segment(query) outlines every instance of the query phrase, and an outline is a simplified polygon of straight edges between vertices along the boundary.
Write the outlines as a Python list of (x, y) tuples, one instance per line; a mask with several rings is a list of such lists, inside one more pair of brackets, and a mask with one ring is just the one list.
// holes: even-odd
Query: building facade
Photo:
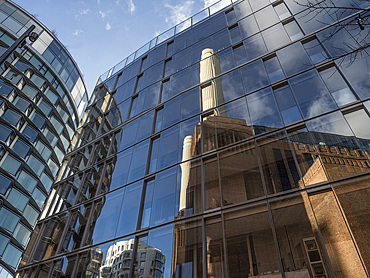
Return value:
[[(95, 277), (226, 277), (300, 278), (367, 277), (370, 265), (369, 238), (370, 123), (369, 30), (359, 27), (358, 16), (362, 17), (366, 27), (369, 10), (368, 1), (353, 0), (333, 1), (338, 7), (348, 7), (344, 11), (336, 8), (316, 10), (289, 0), (246, 0), (219, 2), (159, 36), (101, 76), (53, 186), (44, 211), (18, 270), (19, 277), (91, 277), (91, 264), (95, 265)], [(142, 255), (145, 248), (162, 255), (157, 257)]]
[(0, 277), (13, 277), (16, 269), (40, 214), (63, 159), (87, 102), (86, 89), (80, 73), (70, 54), (52, 33), (32, 16), (20, 7), (9, 1), (0, 1), (0, 54), (2, 55), (30, 26), (35, 25), (35, 31), (40, 37), (33, 43), (27, 39), (25, 45), (17, 50), (1, 65), (0, 84), (0, 219)]

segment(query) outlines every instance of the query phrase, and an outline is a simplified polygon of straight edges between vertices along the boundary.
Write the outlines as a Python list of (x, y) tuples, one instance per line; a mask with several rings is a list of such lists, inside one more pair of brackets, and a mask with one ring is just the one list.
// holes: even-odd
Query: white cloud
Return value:
[(132, 15), (136, 9), (136, 7), (133, 2), (133, 0), (129, 0), (128, 5), (129, 10)]
[(210, 6), (215, 3), (219, 1), (220, 0), (203, 0), (204, 2), (204, 6), (205, 8)]
[(100, 5), (100, 0), (97, 0), (97, 4)]
[(167, 22), (173, 25), (177, 24), (183, 21), (188, 18), (192, 15), (192, 10), (194, 3), (194, 1), (189, 0), (182, 2), (184, 3), (179, 5), (175, 5), (165, 4), (166, 8), (170, 9), (170, 16), (166, 18), (166, 22)]
[(83, 30), (81, 29), (76, 29), (73, 33), (74, 36), (80, 36), (83, 32)]
[(82, 9), (84, 10), (77, 11), (75, 15), (75, 17), (79, 17), (79, 16), (88, 14), (90, 11), (89, 9)]
[(99, 11), (99, 15), (100, 14), (102, 18), (105, 18), (107, 15), (108, 14), (101, 11)]
[(106, 30), (110, 30), (111, 28), (111, 24), (110, 26), (109, 22), (107, 22), (105, 28)]

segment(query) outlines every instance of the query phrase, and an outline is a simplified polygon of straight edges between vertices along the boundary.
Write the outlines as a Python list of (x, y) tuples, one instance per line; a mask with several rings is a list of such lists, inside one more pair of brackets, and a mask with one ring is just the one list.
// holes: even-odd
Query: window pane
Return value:
[(299, 42), (292, 45), (290, 45), (278, 51), (277, 50), (277, 55), (287, 76), (290, 76), (294, 74), (309, 68), (311, 66), (311, 62), (309, 59), (300, 42)]
[(255, 93), (251, 95), (247, 96), (247, 101), (255, 134), (263, 133), (271, 130), (274, 128), (278, 128), (283, 126), (278, 108), (277, 109), (276, 103), (270, 88), (268, 88), (261, 91)]
[(240, 70), (244, 84), (244, 86), (246, 93), (247, 94), (253, 91), (261, 88), (268, 85), (269, 83), (267, 77), (266, 72), (263, 65), (262, 60), (257, 60), (240, 68)]
[(20, 218), (5, 208), (3, 206), (0, 211), (0, 226), (7, 230), (11, 232), (13, 232)]
[(278, 89), (274, 90), (274, 92), (283, 120), (286, 125), (297, 121), (302, 120), (302, 117), (299, 110), (295, 100), (289, 87), (290, 86), (285, 86)]
[(241, 145), (242, 151), (236, 154), (231, 150), (225, 151), (220, 154), (220, 164), (221, 182), (222, 192), (224, 200), (224, 204), (233, 204), (243, 202), (263, 196), (264, 192), (262, 184), (262, 180), (257, 160), (252, 158), (257, 156), (257, 154), (253, 143)]
[(16, 159), (12, 156), (8, 154), (4, 160), (1, 166), (4, 170), (11, 174), (15, 176), (17, 173), (22, 163)]
[(309, 118), (332, 110), (337, 107), (317, 73), (315, 69), (310, 71), (290, 79), (289, 82), (304, 117), (305, 118)]
[(263, 205), (225, 215), (225, 231), (227, 255), (229, 265), (227, 271), (231, 277), (239, 277), (245, 273), (249, 273), (251, 277), (263, 276), (263, 273), (279, 272), (280, 270), (278, 257), (275, 250), (276, 250), (266, 205)]
[(7, 199), (13, 206), (21, 211), (23, 211), (29, 199), (28, 198), (28, 197), (23, 194), (19, 191), (14, 188), (12, 188), (7, 197)]
[(37, 180), (35, 179), (30, 175), (26, 172), (25, 171), (21, 171), (17, 179), (17, 180), (27, 191), (31, 193), (34, 189), (37, 183)]

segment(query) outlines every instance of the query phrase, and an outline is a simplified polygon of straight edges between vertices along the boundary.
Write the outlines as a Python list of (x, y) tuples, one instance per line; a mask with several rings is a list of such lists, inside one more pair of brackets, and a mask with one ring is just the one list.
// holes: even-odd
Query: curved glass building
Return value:
[(30, 26), (35, 25), (35, 31), (40, 37), (33, 43), (27, 39), (23, 47), (19, 48), (1, 65), (0, 86), (0, 277), (13, 276), (43, 207), (59, 168), (81, 117), (82, 112), (87, 104), (87, 92), (81, 74), (73, 59), (66, 49), (50, 31), (31, 15), (20, 7), (9, 1), (0, 1), (0, 54), (2, 55)]
[(369, 241), (370, 149), (370, 57), (368, 21), (370, 2), (357, 0), (329, 1), (335, 6), (327, 7), (324, 0), (316, 10), (292, 0), (259, 0), (225, 1), (217, 3), (159, 36), (101, 76), (72, 143), (71, 150), (66, 156), (40, 220), (18, 270), (19, 277), (230, 277), (291, 278), (368, 277), (370, 265)]

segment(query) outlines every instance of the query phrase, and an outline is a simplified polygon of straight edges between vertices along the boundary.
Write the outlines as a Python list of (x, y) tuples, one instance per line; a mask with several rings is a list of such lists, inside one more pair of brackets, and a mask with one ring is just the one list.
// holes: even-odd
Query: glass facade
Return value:
[[(369, 140), (370, 86), (369, 79), (370, 59), (364, 36), (359, 27), (351, 24), (337, 32), (335, 26), (343, 26), (342, 21), (356, 22), (358, 14), (338, 14), (323, 19), (313, 17), (312, 11), (292, 1), (244, 0), (224, 6), (216, 12), (200, 13), (176, 27), (156, 38), (154, 46), (144, 53), (139, 51), (114, 68), (99, 81), (62, 165), (18, 271), (19, 277), (237, 277), (291, 278), (367, 277), (370, 265), (369, 240)], [(363, 48), (356, 56), (342, 41), (347, 39)], [(340, 6), (364, 5), (361, 1), (337, 1)], [(10, 228), (15, 229), (14, 222), (3, 220)]]
[[(26, 46), (19, 48), (1, 65), (0, 82), (0, 277), (13, 277), (22, 255), (26, 248), (39, 216), (45, 205), (45, 201), (51, 190), (52, 185), (75, 130), (79, 123), (82, 110), (87, 106), (87, 96), (85, 87), (78, 69), (71, 56), (60, 43), (55, 36), (33, 17), (21, 8), (9, 1), (0, 1), (0, 52), (1, 56), (32, 24), (37, 27), (33, 30), (40, 36), (33, 44), (27, 39)], [(64, 62), (57, 65), (56, 59)], [(55, 57), (51, 59), (51, 51)]]

